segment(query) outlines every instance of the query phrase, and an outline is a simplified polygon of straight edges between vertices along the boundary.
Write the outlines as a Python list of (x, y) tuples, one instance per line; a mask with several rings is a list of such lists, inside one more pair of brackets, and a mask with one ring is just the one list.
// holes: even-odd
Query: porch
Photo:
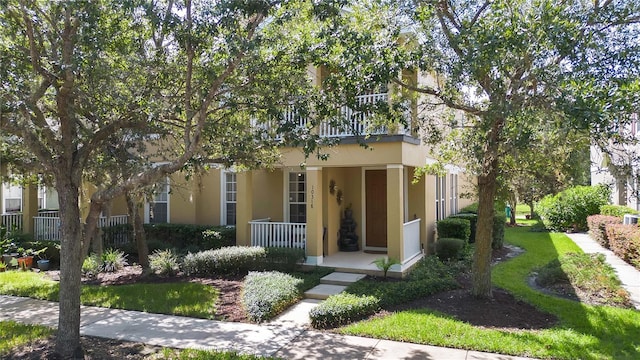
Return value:
[[(60, 219), (58, 211), (42, 211), (37, 213), (39, 214), (30, 218), (33, 225), (32, 229), (23, 224), (29, 223), (29, 219), (25, 219), (25, 213), (9, 213), (0, 215), (0, 225), (6, 228), (9, 233), (14, 232), (20, 232), (33, 234), (34, 240), (55, 241), (60, 241), (61, 232), (60, 231)], [(98, 223), (98, 228), (102, 228), (107, 227), (124, 224), (128, 224), (128, 215), (115, 215), (107, 217), (100, 217)]]

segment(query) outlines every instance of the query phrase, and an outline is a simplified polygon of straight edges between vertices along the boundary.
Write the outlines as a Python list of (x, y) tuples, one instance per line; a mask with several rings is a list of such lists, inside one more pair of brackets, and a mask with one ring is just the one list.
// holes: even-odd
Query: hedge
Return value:
[(187, 275), (208, 276), (227, 274), (245, 274), (249, 271), (260, 267), (263, 262), (262, 260), (266, 257), (266, 249), (259, 247), (232, 246), (213, 250), (207, 250), (195, 253), (188, 253), (183, 260), (183, 269)]
[(628, 263), (639, 269), (640, 269), (640, 228), (636, 225), (610, 224), (606, 226), (606, 232), (610, 248), (615, 254)]
[(607, 204), (600, 207), (600, 214), (603, 215), (613, 216), (618, 217), (622, 219), (625, 214), (632, 214), (636, 215), (640, 213), (639, 212), (629, 207), (621, 205), (611, 205)]
[(476, 231), (477, 227), (477, 214), (471, 213), (458, 213), (460, 214), (455, 214), (448, 217), (451, 218), (458, 218), (468, 220), (470, 224), (470, 232), (469, 241), (467, 242), (471, 243), (475, 242)]
[(436, 223), (438, 235), (438, 238), (452, 238), (461, 239), (466, 242), (470, 239), (471, 230), (470, 221), (466, 219), (460, 218), (447, 217), (447, 218), (441, 220)]
[(460, 256), (465, 245), (465, 240), (456, 238), (439, 238), (435, 245), (436, 254), (439, 259), (444, 260), (457, 260)]
[(260, 322), (271, 319), (283, 311), (298, 300), (300, 293), (297, 287), (302, 284), (303, 280), (294, 277), (290, 275), (278, 272), (250, 272), (245, 279), (242, 297), (242, 301), (250, 320)]
[(601, 245), (609, 249), (609, 242), (607, 236), (606, 230), (606, 226), (610, 224), (622, 224), (622, 219), (616, 216), (604, 215), (592, 215), (587, 218), (587, 222), (590, 236)]
[(373, 296), (360, 296), (347, 293), (339, 293), (330, 297), (311, 310), (309, 314), (312, 327), (321, 329), (341, 326), (362, 319), (375, 313), (380, 308), (378, 299)]
[(537, 208), (539, 213), (546, 228), (551, 230), (558, 231), (574, 230), (581, 231), (587, 230), (587, 217), (591, 215), (599, 214), (601, 206), (608, 204), (611, 192), (607, 186), (601, 185), (596, 186), (576, 186), (565, 190), (555, 195), (549, 195), (544, 197), (538, 204)]
[[(172, 224), (164, 223), (162, 224), (144, 224), (144, 228), (150, 251), (174, 248), (183, 253), (214, 249), (235, 245), (235, 228), (224, 226), (213, 226), (182, 224)], [(131, 224), (123, 224), (102, 229), (103, 239), (105, 247), (117, 247), (131, 253), (137, 253), (136, 245), (133, 241), (132, 228)]]
[(501, 211), (496, 211), (494, 215), (493, 227), (492, 238), (492, 249), (502, 249), (504, 242), (504, 232), (506, 220), (506, 214)]

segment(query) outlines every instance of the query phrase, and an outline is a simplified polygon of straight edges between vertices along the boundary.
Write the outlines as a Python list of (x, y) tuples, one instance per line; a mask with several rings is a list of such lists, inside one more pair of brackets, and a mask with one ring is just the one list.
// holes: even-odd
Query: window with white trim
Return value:
[(4, 204), (2, 204), (2, 209), (3, 213), (7, 213), (22, 212), (22, 189), (20, 186), (12, 185), (5, 183), (3, 186)]
[(153, 201), (148, 203), (146, 218), (148, 223), (169, 223), (169, 179), (168, 177), (156, 184), (154, 190)]
[(458, 211), (458, 175), (456, 174), (450, 174), (450, 214), (456, 214)]
[(223, 175), (223, 217), (224, 225), (236, 225), (237, 185), (237, 177), (235, 172), (224, 172)]
[(436, 220), (438, 221), (444, 219), (446, 216), (446, 176), (436, 176), (436, 190), (435, 194), (436, 200)]
[(303, 172), (290, 172), (289, 175), (288, 190), (289, 194), (289, 221), (293, 223), (306, 223), (306, 174)]

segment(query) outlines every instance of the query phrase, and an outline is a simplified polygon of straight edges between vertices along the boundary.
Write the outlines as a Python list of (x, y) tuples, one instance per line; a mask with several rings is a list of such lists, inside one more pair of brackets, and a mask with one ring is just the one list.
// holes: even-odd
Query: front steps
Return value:
[(332, 273), (320, 279), (320, 284), (304, 293), (305, 298), (323, 300), (328, 298), (329, 296), (337, 294), (345, 290), (347, 286), (365, 277), (366, 275), (361, 274), (337, 272)]

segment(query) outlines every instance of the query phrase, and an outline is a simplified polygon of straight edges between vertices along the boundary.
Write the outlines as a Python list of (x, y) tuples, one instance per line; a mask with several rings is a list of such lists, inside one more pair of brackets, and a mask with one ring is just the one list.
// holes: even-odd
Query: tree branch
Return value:
[(423, 94), (431, 95), (436, 97), (446, 104), (448, 107), (466, 112), (475, 115), (481, 115), (485, 113), (485, 111), (469, 105), (461, 104), (455, 101), (438, 90), (430, 87), (420, 87), (409, 84), (404, 82), (399, 79), (394, 78), (393, 81), (397, 84), (411, 91), (414, 91)]

